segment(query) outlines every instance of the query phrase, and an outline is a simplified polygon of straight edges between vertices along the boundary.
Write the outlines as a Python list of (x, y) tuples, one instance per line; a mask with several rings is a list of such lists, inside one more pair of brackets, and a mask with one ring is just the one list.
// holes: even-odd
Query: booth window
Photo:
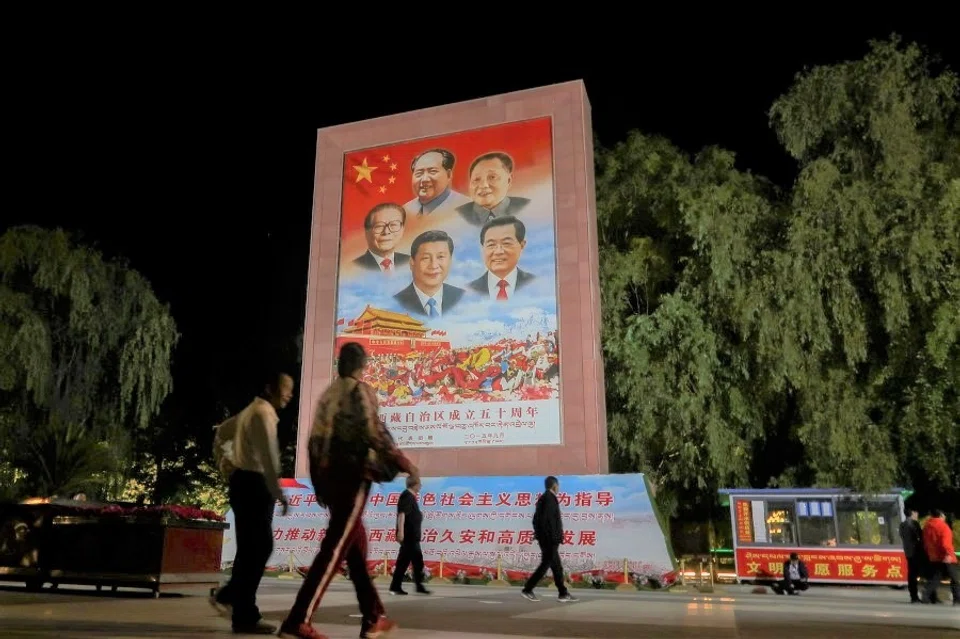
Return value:
[(767, 536), (770, 543), (784, 545), (797, 545), (795, 505), (794, 501), (767, 501), (766, 506), (766, 516)]
[(837, 546), (837, 533), (834, 519), (833, 504), (831, 500), (817, 499), (815, 500), (802, 500), (797, 502), (797, 517), (799, 533), (799, 543), (805, 546)]
[(837, 501), (837, 519), (840, 545), (892, 546), (899, 545), (898, 529), (900, 520), (899, 505), (895, 500), (877, 500), (846, 499)]

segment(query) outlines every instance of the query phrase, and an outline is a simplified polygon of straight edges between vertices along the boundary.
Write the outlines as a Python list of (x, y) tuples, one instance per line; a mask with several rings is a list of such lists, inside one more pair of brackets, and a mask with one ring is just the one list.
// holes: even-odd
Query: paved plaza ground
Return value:
[[(471, 586), (437, 586), (433, 596), (384, 597), (389, 613), (402, 627), (391, 636), (396, 639), (527, 639), (535, 637), (573, 638), (659, 638), (778, 639), (803, 638), (882, 639), (888, 637), (929, 639), (960, 636), (960, 612), (957, 607), (909, 605), (906, 593), (887, 589), (814, 589), (798, 597), (752, 594), (744, 587), (721, 587), (711, 595), (692, 593), (626, 593), (590, 590), (574, 590), (581, 602), (561, 605), (549, 589), (540, 591), (541, 603), (523, 601), (517, 589)], [(88, 588), (62, 586), (55, 592), (29, 593), (17, 585), (0, 586), (0, 637), (39, 637), (119, 639), (173, 637), (189, 638), (231, 636), (228, 621), (217, 616), (207, 605), (204, 592), (195, 590), (154, 599), (150, 594), (133, 590), (99, 594)], [(358, 637), (359, 624), (352, 587), (347, 581), (334, 584), (315, 620), (318, 628), (335, 639)], [(300, 581), (265, 579), (258, 600), (266, 618), (279, 622), (291, 603)]]

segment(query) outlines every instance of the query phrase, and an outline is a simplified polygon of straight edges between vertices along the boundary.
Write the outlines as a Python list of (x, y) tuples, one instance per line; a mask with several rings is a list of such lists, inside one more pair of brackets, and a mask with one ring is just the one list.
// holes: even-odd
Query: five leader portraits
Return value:
[[(378, 272), (386, 279), (377, 288), (385, 294), (391, 292), (393, 306), (413, 316), (440, 318), (454, 311), (463, 300), (487, 300), (491, 303), (508, 302), (536, 279), (536, 275), (521, 268), (523, 253), (527, 245), (527, 230), (522, 217), (531, 200), (511, 194), (515, 167), (513, 157), (501, 151), (486, 152), (472, 159), (468, 169), (469, 194), (462, 194), (453, 189), (453, 176), (458, 167), (456, 156), (446, 148), (431, 148), (416, 154), (410, 165), (413, 198), (403, 204), (388, 202), (377, 204), (366, 213), (363, 223), (366, 250), (352, 259), (353, 265), (371, 274)], [(457, 244), (446, 228), (455, 220), (465, 221), (474, 230), (472, 239), (461, 235), (459, 241), (478, 241), (485, 270), (463, 288), (446, 283), (457, 254)], [(412, 220), (416, 220), (414, 237), (405, 239)], [(409, 246), (409, 252), (400, 251), (402, 246)]]

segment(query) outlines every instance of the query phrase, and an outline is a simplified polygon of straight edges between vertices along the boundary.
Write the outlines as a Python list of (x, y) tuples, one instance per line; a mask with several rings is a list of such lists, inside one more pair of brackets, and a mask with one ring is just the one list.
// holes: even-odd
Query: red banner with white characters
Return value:
[(797, 552), (800, 558), (806, 565), (811, 583), (818, 581), (879, 584), (906, 584), (907, 568), (903, 551), (887, 550), (773, 548), (762, 548), (738, 548), (736, 552), (736, 568), (738, 578), (746, 580), (759, 580), (782, 579), (784, 562), (788, 560), (791, 552)]

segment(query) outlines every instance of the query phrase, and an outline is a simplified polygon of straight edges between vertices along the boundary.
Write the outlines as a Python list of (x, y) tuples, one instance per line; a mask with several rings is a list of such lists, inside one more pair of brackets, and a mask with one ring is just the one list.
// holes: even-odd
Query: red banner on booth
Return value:
[(791, 552), (797, 552), (807, 566), (810, 582), (824, 581), (858, 583), (906, 584), (906, 559), (903, 551), (887, 550), (824, 549), (776, 548), (738, 548), (736, 552), (736, 568), (739, 579), (760, 580), (780, 579), (783, 575), (783, 563), (788, 560)]
[(735, 500), (735, 505), (737, 536), (738, 543), (750, 543), (754, 542), (751, 503), (747, 500)]

